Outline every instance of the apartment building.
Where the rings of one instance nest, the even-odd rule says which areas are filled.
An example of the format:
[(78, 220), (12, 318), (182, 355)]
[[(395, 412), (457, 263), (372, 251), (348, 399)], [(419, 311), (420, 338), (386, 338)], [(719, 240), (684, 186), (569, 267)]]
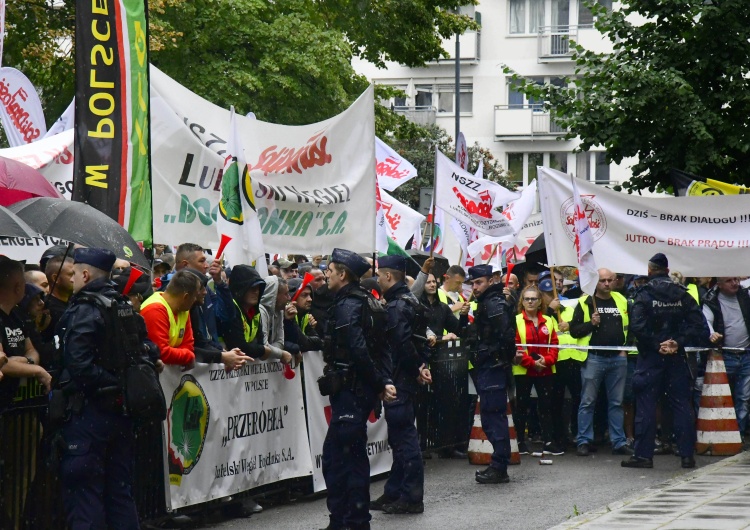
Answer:
[[(562, 140), (565, 131), (553, 122), (538, 102), (530, 101), (516, 90), (502, 70), (505, 64), (520, 74), (539, 82), (562, 83), (562, 76), (573, 74), (570, 39), (593, 51), (611, 51), (611, 43), (593, 27), (593, 15), (580, 0), (480, 0), (480, 5), (464, 7), (462, 12), (472, 17), (482, 26), (479, 31), (468, 32), (460, 36), (460, 93), (455, 94), (455, 38), (444, 41), (444, 48), (451, 56), (419, 68), (410, 68), (390, 62), (384, 70), (358, 59), (354, 64), (356, 70), (376, 83), (392, 85), (404, 90), (409, 97), (384, 103), (418, 123), (436, 123), (454, 136), (456, 97), (459, 97), (461, 128), (469, 145), (477, 142), (491, 151), (506, 169), (510, 170), (519, 184), (526, 184), (536, 177), (536, 165), (545, 165), (601, 184), (622, 182), (630, 177), (629, 164), (606, 164), (604, 150), (574, 153), (578, 140)], [(601, 4), (611, 8), (613, 0), (600, 0)]]

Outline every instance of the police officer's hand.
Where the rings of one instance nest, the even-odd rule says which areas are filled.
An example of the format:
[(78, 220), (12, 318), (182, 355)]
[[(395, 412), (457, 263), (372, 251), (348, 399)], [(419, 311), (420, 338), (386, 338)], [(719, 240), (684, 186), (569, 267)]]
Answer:
[(549, 309), (556, 311), (558, 310), (561, 304), (558, 298), (553, 298), (548, 305)]
[(435, 260), (434, 257), (428, 257), (424, 262), (421, 268), (422, 272), (426, 273), (424, 274), (429, 274), (432, 269), (434, 265)]
[(559, 330), (563, 332), (568, 332), (570, 328), (570, 327), (569, 323), (561, 319), (559, 320), (558, 326)]
[(252, 362), (254, 359), (246, 355), (238, 348), (227, 351), (223, 351), (221, 354), (221, 361), (224, 365), (227, 372), (238, 369), (243, 366), (247, 362)]
[(723, 335), (719, 333), (715, 332), (711, 334), (709, 338), (710, 342), (714, 343), (714, 344), (719, 342), (723, 339)]
[(599, 313), (598, 312), (593, 312), (591, 316), (591, 323), (595, 326), (599, 326), (601, 322), (601, 318)]
[(51, 392), (51, 387), (52, 379), (51, 375), (44, 369), (40, 366), (36, 365), (35, 367), (37, 368), (35, 375), (36, 380), (44, 387), (47, 393)]
[(292, 303), (290, 303), (285, 306), (284, 315), (285, 319), (290, 320), (294, 319), (294, 318), (297, 314), (297, 310), (296, 306)]
[(379, 396), (381, 400), (387, 402), (391, 402), (395, 400), (397, 396), (396, 386), (390, 384), (386, 385), (384, 390)]
[(292, 360), (292, 354), (286, 351), (283, 351), (282, 354), (280, 361), (284, 364), (290, 364)]
[(422, 364), (419, 370), (420, 374), (417, 381), (421, 384), (432, 384), (432, 379), (430, 371), (425, 364)]
[(221, 274), (222, 272), (222, 268), (221, 264), (219, 260), (214, 260), (211, 264), (208, 271), (209, 275), (213, 278), (215, 284), (219, 285), (223, 283), (223, 279)]
[(678, 343), (672, 339), (665, 340), (660, 345), (659, 353), (663, 355), (670, 355), (676, 353), (678, 349)]
[(460, 311), (460, 315), (468, 315), (470, 307), (470, 304), (465, 302), (463, 302)]

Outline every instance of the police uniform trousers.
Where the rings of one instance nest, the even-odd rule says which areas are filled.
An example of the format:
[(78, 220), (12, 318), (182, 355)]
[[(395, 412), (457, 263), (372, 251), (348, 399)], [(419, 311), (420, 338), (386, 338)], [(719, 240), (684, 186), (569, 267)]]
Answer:
[(79, 414), (74, 414), (61, 431), (65, 445), (60, 465), (60, 475), (64, 505), (70, 530), (131, 530), (140, 528), (132, 491), (134, 462), (133, 446), (134, 436), (132, 421), (127, 417), (100, 409), (87, 399)]
[(393, 462), (390, 476), (385, 485), (384, 493), (389, 499), (400, 500), (410, 503), (419, 503), (423, 501), (424, 483), (424, 466), (421, 455), (417, 429), (415, 423), (415, 409), (414, 396), (397, 387), (397, 400), (384, 405), (386, 422), (388, 427), (388, 442), (393, 452)]
[(510, 458), (510, 443), (507, 413), (507, 389), (506, 372), (504, 368), (496, 366), (494, 367), (475, 367), (471, 373), (476, 387), (480, 402), (480, 416), (483, 429), (493, 448), (490, 466), (501, 471), (506, 471)]
[(635, 457), (652, 458), (654, 450), (656, 433), (656, 409), (662, 394), (666, 394), (668, 402), (673, 414), (673, 427), (680, 456), (687, 457), (694, 455), (696, 437), (694, 413), (691, 400), (693, 383), (684, 354), (661, 355), (657, 352), (639, 353), (633, 380), (633, 387), (636, 403), (635, 430)]
[(371, 517), (369, 510), (370, 467), (367, 452), (367, 420), (375, 405), (375, 396), (357, 397), (351, 390), (343, 390), (330, 397), (331, 407), (331, 420), (323, 446), (322, 463), (322, 470), (328, 493), (327, 498), (327, 506), (330, 512), (330, 528), (369, 529)]

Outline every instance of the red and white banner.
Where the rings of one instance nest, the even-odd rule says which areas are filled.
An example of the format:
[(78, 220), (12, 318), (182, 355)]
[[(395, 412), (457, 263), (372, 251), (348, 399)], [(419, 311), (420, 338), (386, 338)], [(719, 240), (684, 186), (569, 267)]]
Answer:
[(46, 134), (46, 124), (40, 100), (35, 88), (27, 77), (17, 69), (3, 66), (0, 70), (0, 119), (10, 146), (15, 147), (33, 142)]
[(438, 151), (436, 169), (436, 186), (435, 195), (437, 199), (437, 206), (453, 217), (481, 233), (496, 236), (512, 235), (513, 231), (508, 221), (498, 209), (520, 196), (518, 193), (510, 191), (496, 183), (483, 179), (479, 179), (462, 169)]
[(417, 170), (410, 162), (402, 157), (386, 143), (376, 137), (375, 142), (376, 167), (378, 182), (382, 190), (393, 191), (399, 186), (417, 176)]
[[(645, 197), (616, 192), (588, 181), (577, 179), (584, 214), (590, 228), (597, 265), (620, 273), (645, 274), (648, 260), (658, 251), (668, 256), (670, 268), (687, 276), (746, 276), (750, 255), (750, 200), (747, 195), (729, 195), (690, 197)], [(552, 169), (540, 167), (538, 171), (539, 179), (539, 192), (544, 222), (546, 249), (550, 266), (577, 265), (573, 187), (569, 176)]]
[(380, 201), (385, 221), (386, 228), (388, 236), (403, 248), (412, 237), (413, 241), (417, 245), (421, 236), (421, 225), (426, 217), (395, 199), (383, 190), (380, 190)]
[[(304, 357), (304, 365), (305, 391), (310, 449), (312, 461), (314, 492), (327, 489), (322, 472), (322, 454), (323, 446), (331, 416), (331, 411), (329, 398), (321, 396), (318, 389), (317, 379), (323, 375), (324, 362), (322, 352), (305, 352)], [(367, 429), (368, 436), (367, 451), (370, 462), (370, 475), (374, 476), (389, 471), (392, 465), (393, 457), (388, 441), (387, 425), (383, 414), (378, 420), (372, 414), (368, 420)]]

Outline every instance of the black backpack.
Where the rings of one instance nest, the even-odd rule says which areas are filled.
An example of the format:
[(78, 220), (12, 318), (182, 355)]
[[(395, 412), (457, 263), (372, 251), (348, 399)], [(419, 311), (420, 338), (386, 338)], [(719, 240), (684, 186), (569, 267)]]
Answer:
[(167, 412), (166, 401), (155, 367), (146, 357), (144, 339), (138, 320), (143, 318), (135, 312), (131, 303), (125, 296), (108, 297), (98, 293), (85, 293), (78, 300), (95, 304), (100, 310), (104, 318), (109, 348), (99, 350), (97, 364), (121, 377), (124, 398), (125, 412), (135, 419), (147, 421), (164, 421)]

